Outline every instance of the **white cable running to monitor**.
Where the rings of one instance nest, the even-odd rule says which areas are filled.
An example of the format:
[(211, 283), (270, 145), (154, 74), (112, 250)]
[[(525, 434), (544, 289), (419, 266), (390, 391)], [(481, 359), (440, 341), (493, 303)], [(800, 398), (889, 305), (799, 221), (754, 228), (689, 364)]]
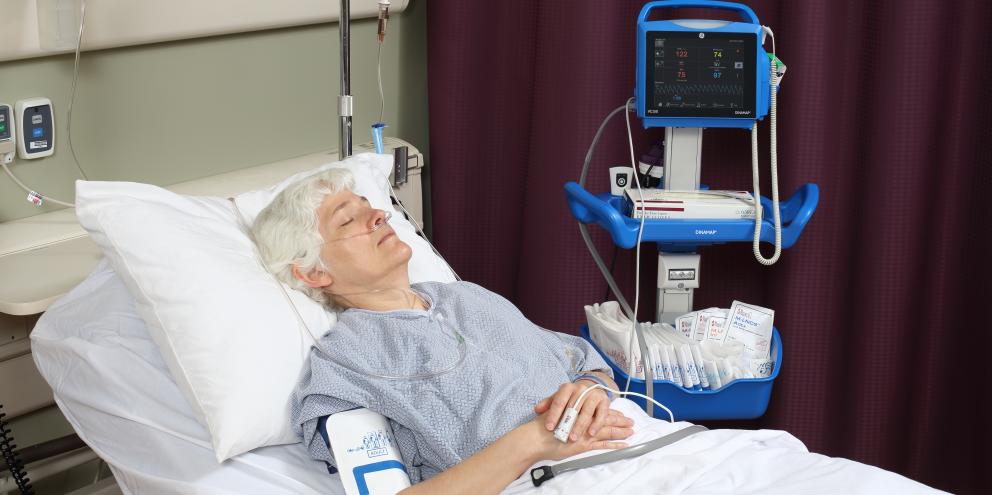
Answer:
[[(626, 393), (629, 389), (632, 376), (636, 370), (636, 361), (633, 357), (633, 346), (636, 338), (637, 318), (639, 307), (640, 257), (641, 243), (645, 224), (646, 216), (641, 185), (639, 180), (638, 167), (635, 158), (630, 120), (630, 110), (625, 111), (625, 120), (633, 174), (640, 201), (641, 217), (636, 246), (635, 271), (635, 302), (633, 312), (630, 319), (632, 323), (631, 336), (628, 342), (628, 354), (630, 358), (628, 377), (624, 389)], [(628, 108), (635, 100), (632, 96), (627, 102)], [(641, 356), (643, 362), (646, 356)]]
[(751, 131), (752, 165), (755, 211), (755, 223), (753, 243), (753, 252), (758, 262), (767, 266), (776, 263), (780, 257), (782, 244), (777, 167), (777, 96), (776, 92), (778, 79), (775, 59), (776, 55), (774, 35), (771, 30), (766, 28), (772, 40), (773, 52), (770, 64), (770, 107), (769, 111), (770, 123), (770, 160), (772, 195), (772, 205), (775, 235), (775, 250), (772, 258), (765, 258), (760, 251), (760, 241), (762, 226), (763, 208), (760, 201), (760, 185), (758, 161), (758, 143), (757, 120), (753, 125)]
[(665, 410), (669, 416), (670, 422), (675, 423), (672, 411), (665, 406), (654, 399), (635, 392), (623, 392), (612, 389), (601, 384), (595, 384), (582, 391), (574, 406), (576, 410), (580, 409), (581, 404), (586, 394), (592, 390), (598, 388), (612, 392), (621, 395), (630, 395), (642, 398), (650, 401)]
[(567, 442), (572, 429), (576, 420), (583, 401), (588, 392), (595, 389), (602, 389), (620, 395), (629, 395), (642, 398), (662, 408), (668, 413), (670, 422), (675, 423), (674, 416), (671, 410), (659, 402), (648, 396), (634, 392), (613, 390), (601, 384), (594, 384), (581, 392), (574, 405), (565, 409), (554, 431), (554, 437), (563, 442)]

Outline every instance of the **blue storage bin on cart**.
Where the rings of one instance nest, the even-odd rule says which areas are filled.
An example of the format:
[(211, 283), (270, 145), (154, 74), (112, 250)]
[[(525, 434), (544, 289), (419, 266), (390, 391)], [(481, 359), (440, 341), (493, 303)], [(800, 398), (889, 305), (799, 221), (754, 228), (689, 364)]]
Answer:
[[(771, 354), (775, 361), (772, 373), (768, 378), (740, 379), (736, 380), (716, 391), (701, 390), (703, 391), (688, 390), (667, 380), (653, 380), (654, 399), (663, 404), (671, 410), (676, 420), (710, 420), (751, 419), (759, 417), (765, 413), (770, 399), (773, 383), (779, 374), (782, 364), (782, 344), (778, 329), (773, 327)], [(591, 343), (596, 350), (612, 368), (616, 383), (622, 388), (627, 381), (628, 374), (620, 368), (591, 340), (587, 324), (581, 327), (581, 336)], [(629, 391), (646, 394), (646, 383), (644, 379), (631, 378)], [(667, 413), (655, 405), (654, 416), (660, 418), (667, 419)], [(646, 400), (636, 397), (628, 397), (643, 408)]]

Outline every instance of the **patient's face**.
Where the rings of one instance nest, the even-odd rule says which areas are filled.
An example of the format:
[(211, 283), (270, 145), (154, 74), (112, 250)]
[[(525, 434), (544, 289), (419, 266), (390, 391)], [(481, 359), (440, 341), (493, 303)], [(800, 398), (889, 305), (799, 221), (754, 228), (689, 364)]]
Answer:
[(331, 293), (341, 293), (345, 290), (376, 288), (394, 281), (398, 277), (406, 281), (407, 265), (412, 253), (410, 247), (401, 241), (386, 221), (384, 211), (370, 207), (367, 199), (350, 191), (343, 191), (326, 197), (318, 209), (318, 229), (325, 242), (320, 255), (327, 266), (336, 287), (331, 289)]

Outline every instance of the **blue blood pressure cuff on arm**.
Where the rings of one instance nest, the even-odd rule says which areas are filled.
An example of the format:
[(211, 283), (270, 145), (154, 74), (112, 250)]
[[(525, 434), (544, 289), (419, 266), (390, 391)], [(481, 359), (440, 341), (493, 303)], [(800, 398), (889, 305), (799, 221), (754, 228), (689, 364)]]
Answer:
[(604, 390), (607, 394), (608, 400), (612, 401), (614, 397), (613, 393), (609, 389), (609, 385), (603, 380), (598, 376), (589, 372), (580, 373), (573, 381), (573, 384), (579, 380), (587, 380), (592, 381), (604, 387)]

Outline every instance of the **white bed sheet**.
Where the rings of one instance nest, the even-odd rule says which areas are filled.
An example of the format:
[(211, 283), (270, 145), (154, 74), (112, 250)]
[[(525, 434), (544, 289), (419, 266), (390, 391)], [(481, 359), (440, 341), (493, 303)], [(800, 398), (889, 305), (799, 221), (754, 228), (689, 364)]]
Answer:
[(134, 309), (133, 298), (104, 259), (83, 283), (53, 305), (41, 318), (32, 333), (32, 349), (36, 364), (53, 389), (58, 406), (83, 440), (109, 464), (124, 493), (149, 494), (222, 494), (245, 493), (285, 494), (344, 494), (343, 488), (336, 475), (329, 475), (322, 462), (313, 461), (301, 444), (266, 447), (241, 455), (220, 464), (215, 459), (208, 432), (199, 423), (171, 377), (143, 322)]

